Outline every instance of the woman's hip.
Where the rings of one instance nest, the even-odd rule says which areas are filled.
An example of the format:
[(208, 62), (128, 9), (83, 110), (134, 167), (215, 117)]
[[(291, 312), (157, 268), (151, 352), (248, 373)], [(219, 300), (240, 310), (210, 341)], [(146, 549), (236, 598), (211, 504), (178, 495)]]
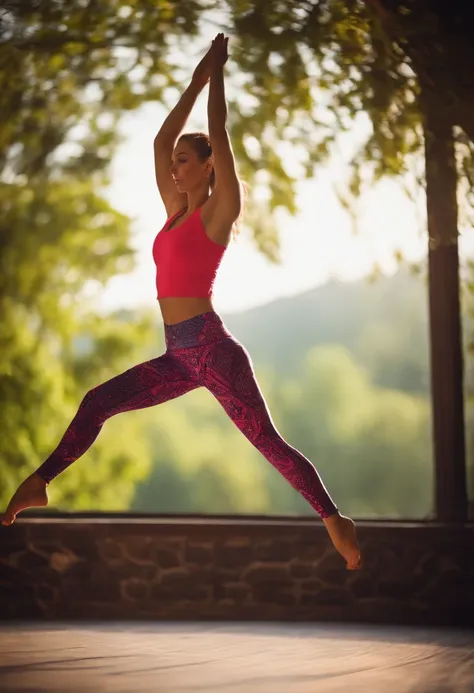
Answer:
[(180, 349), (204, 346), (218, 342), (224, 339), (234, 338), (224, 324), (222, 319), (214, 310), (202, 313), (190, 318), (174, 324), (168, 324), (164, 323), (164, 332), (166, 348), (169, 351)]

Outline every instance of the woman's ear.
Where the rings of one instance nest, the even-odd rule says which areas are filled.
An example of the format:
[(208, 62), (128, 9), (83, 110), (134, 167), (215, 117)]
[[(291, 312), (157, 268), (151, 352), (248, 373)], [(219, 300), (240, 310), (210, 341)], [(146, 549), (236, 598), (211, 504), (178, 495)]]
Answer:
[(210, 177), (212, 173), (214, 166), (214, 160), (213, 156), (211, 156), (206, 163), (206, 173), (207, 177)]

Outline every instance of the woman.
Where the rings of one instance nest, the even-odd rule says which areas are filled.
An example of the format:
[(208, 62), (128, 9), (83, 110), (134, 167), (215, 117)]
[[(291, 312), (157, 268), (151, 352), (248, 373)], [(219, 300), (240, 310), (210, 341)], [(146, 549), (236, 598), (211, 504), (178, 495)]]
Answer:
[[(84, 398), (77, 413), (55, 451), (19, 488), (13, 497), (2, 520), (3, 525), (11, 525), (17, 513), (28, 507), (47, 505), (46, 485), (91, 446), (108, 418), (122, 412), (156, 405), (202, 386), (211, 392), (243, 433), (320, 515), (336, 548), (346, 560), (349, 570), (360, 568), (361, 558), (353, 521), (339, 513), (314, 467), (304, 456), (285, 441), (276, 429), (256, 380), (250, 358), (246, 350), (229, 332), (213, 308), (212, 289), (214, 279), (242, 206), (241, 188), (227, 131), (223, 70), (227, 57), (227, 38), (218, 33), (208, 52), (195, 70), (191, 83), (165, 121), (154, 141), (155, 163), (157, 185), (166, 209), (168, 219), (154, 241), (153, 254), (156, 263), (158, 299), (164, 323), (166, 350), (163, 355), (134, 367), (89, 391)], [(208, 108), (209, 138), (201, 132), (180, 135), (197, 97), (208, 81), (210, 82)]]

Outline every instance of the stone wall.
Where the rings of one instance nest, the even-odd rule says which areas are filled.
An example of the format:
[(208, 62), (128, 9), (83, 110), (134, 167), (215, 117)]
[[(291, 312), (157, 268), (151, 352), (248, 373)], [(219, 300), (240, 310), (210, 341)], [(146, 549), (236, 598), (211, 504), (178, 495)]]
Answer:
[(451, 527), (433, 524), (359, 523), (359, 538), (365, 554), (365, 568), (356, 574), (346, 570), (344, 562), (332, 548), (325, 529), (319, 521), (230, 518), (99, 518), (22, 518), (9, 528), (0, 527), (0, 613), (2, 618), (91, 619), (189, 619), (350, 621), (474, 625), (474, 525)]

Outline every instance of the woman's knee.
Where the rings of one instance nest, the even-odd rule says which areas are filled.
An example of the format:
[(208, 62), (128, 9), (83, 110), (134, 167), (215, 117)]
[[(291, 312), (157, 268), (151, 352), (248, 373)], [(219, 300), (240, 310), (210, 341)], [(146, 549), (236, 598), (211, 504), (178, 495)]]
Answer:
[(263, 420), (259, 417), (253, 417), (251, 416), (240, 426), (241, 430), (247, 438), (257, 449), (264, 448), (276, 440), (280, 439), (280, 436), (271, 422), (267, 420)]
[(102, 386), (100, 385), (90, 389), (84, 396), (79, 406), (77, 416), (91, 418), (95, 418), (102, 414), (101, 418), (105, 419), (109, 417), (101, 410), (105, 407), (100, 406)]

